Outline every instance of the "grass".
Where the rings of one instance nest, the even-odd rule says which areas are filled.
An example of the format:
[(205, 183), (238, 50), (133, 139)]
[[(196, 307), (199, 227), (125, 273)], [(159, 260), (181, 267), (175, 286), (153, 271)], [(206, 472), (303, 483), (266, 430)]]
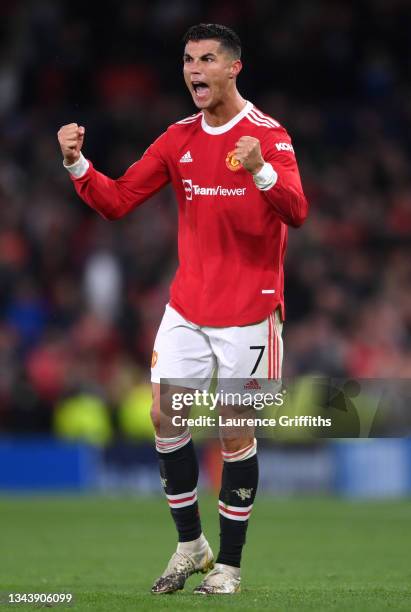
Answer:
[[(152, 582), (161, 572), (175, 546), (175, 536), (164, 499), (89, 497), (1, 497), (0, 502), (0, 589), (3, 599), (8, 592), (72, 592), (75, 599), (73, 606), (55, 606), (61, 610), (129, 611), (144, 610), (229, 610), (312, 611), (345, 610), (362, 612), (411, 609), (411, 501), (350, 502), (333, 499), (257, 499), (252, 515), (243, 563), (243, 591), (235, 597), (205, 598), (191, 595), (192, 588), (201, 580), (200, 576), (191, 577), (182, 593), (169, 596), (152, 596), (149, 592)], [(218, 527), (215, 499), (203, 495), (201, 502), (203, 526), (213, 548), (217, 553)], [(23, 604), (19, 606), (0, 605), (0, 609), (35, 609), (33, 605)]]

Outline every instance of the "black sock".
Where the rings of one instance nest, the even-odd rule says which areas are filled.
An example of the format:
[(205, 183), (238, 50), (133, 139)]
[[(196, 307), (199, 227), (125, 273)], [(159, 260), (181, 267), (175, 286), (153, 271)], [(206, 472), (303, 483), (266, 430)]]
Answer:
[(241, 461), (228, 462), (224, 461), (222, 477), (222, 484), (219, 499), (220, 527), (220, 551), (216, 562), (240, 568), (242, 551), (246, 539), (246, 533), (248, 525), (248, 520), (256, 493), (258, 482), (258, 467), (257, 454), (248, 459)]
[(185, 445), (177, 450), (168, 453), (158, 452), (160, 471), (162, 482), (176, 527), (178, 532), (179, 542), (185, 542), (197, 539), (202, 533), (197, 498), (197, 493), (196, 489), (199, 472), (198, 463), (192, 439)]

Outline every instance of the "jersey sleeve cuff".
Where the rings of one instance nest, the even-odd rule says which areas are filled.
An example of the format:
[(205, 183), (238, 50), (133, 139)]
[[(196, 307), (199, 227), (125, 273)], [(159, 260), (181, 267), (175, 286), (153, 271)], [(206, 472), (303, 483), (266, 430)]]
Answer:
[(271, 189), (276, 183), (278, 178), (278, 174), (274, 169), (271, 164), (266, 162), (263, 166), (261, 170), (253, 176), (254, 183), (258, 189), (263, 191)]
[(63, 165), (68, 171), (72, 176), (74, 178), (78, 179), (83, 177), (87, 171), (89, 167), (89, 163), (87, 159), (86, 160), (81, 152), (78, 160), (72, 164), (66, 165), (63, 160)]

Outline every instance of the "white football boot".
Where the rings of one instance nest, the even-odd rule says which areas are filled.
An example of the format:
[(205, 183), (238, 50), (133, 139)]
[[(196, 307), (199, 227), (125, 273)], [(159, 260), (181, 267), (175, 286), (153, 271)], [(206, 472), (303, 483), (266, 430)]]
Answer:
[(172, 556), (164, 572), (155, 582), (151, 590), (152, 594), (162, 594), (171, 593), (183, 589), (187, 578), (195, 573), (206, 573), (214, 567), (214, 559), (212, 551), (203, 533), (198, 539), (192, 542), (179, 543), (176, 551)]
[(214, 568), (203, 580), (199, 586), (194, 589), (195, 594), (211, 595), (218, 594), (234, 594), (240, 592), (240, 584), (241, 580), (240, 575), (240, 569), (238, 568), (218, 563), (216, 563)]

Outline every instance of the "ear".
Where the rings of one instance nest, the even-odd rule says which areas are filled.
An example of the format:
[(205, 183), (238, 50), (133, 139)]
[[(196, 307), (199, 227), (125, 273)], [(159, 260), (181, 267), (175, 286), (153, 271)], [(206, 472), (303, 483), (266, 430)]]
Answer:
[(232, 64), (230, 68), (230, 73), (229, 78), (236, 78), (240, 72), (242, 68), (242, 63), (240, 59), (236, 59)]

